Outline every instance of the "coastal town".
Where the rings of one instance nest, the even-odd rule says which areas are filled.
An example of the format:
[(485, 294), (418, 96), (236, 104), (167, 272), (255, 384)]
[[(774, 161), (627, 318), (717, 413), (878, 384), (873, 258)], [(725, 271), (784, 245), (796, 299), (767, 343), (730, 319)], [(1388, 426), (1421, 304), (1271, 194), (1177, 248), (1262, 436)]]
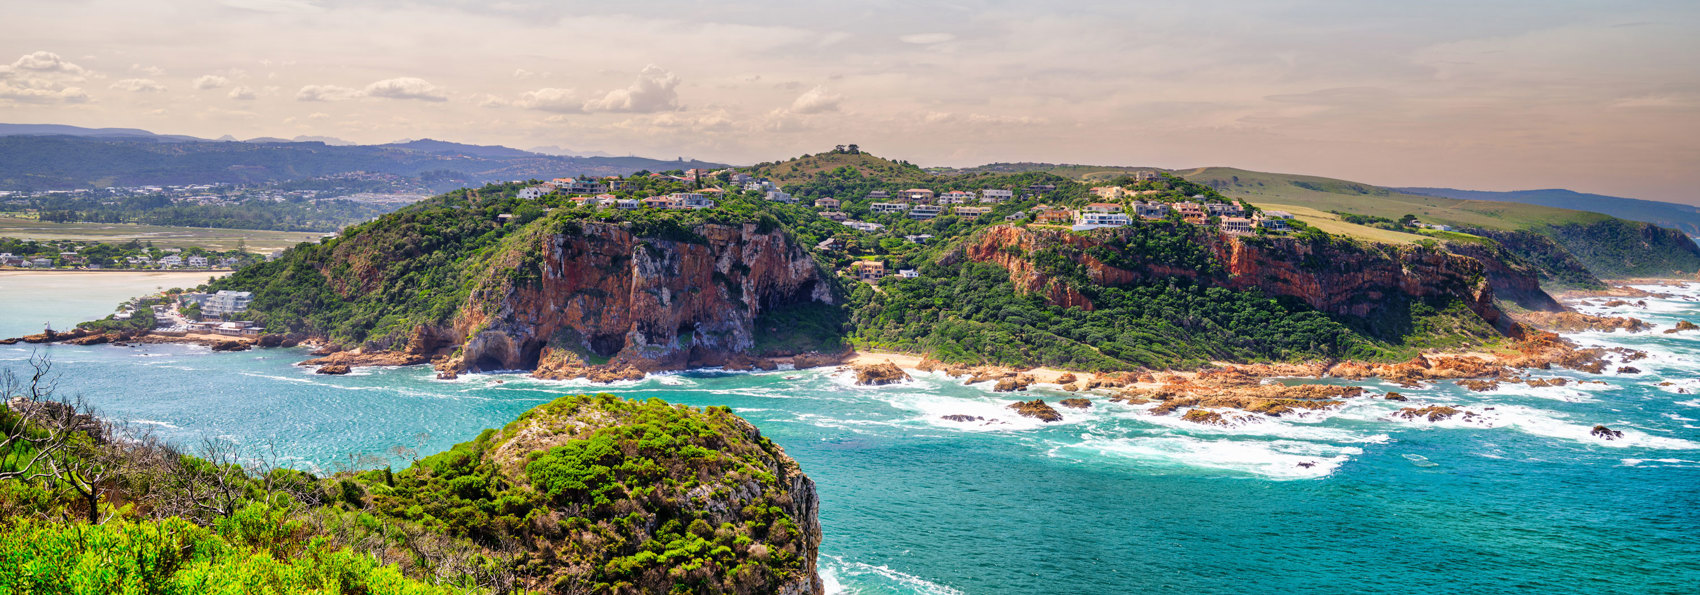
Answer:
[(199, 247), (157, 247), (148, 242), (133, 241), (121, 244), (78, 241), (41, 241), (0, 238), (0, 268), (44, 270), (185, 270), (227, 271), (278, 256), (278, 251), (268, 255), (255, 254), (242, 247), (226, 251), (211, 250)]

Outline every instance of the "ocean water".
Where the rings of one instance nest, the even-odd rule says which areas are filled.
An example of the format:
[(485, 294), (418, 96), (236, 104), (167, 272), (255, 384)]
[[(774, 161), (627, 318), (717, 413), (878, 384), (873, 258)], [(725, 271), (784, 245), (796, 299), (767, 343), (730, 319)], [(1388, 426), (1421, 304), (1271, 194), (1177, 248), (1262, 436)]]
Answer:
[[(748, 374), (696, 372), (607, 386), (534, 380), (518, 374), (484, 374), (437, 382), (425, 367), (365, 369), (344, 377), (317, 376), (292, 364), (306, 356), (301, 349), (218, 354), (193, 346), (48, 347), (67, 390), (84, 394), (109, 417), (144, 426), (185, 445), (211, 435), (272, 447), (299, 466), (326, 469), (394, 455), (394, 446), (436, 452), (561, 394), (597, 391), (690, 404), (731, 406), (797, 458), (819, 487), (824, 531), (821, 565), (830, 590), (843, 593), (1232, 593), (1258, 592), (1477, 593), (1573, 592), (1694, 593), (1700, 584), (1700, 333), (1587, 334), (1573, 336), (1586, 343), (1648, 350), (1637, 375), (1536, 371), (1535, 376), (1604, 381), (1534, 389), (1517, 385), (1477, 394), (1446, 383), (1413, 390), (1365, 381), (1373, 394), (1397, 389), (1409, 403), (1359, 398), (1336, 411), (1221, 428), (1200, 426), (1095, 397), (1090, 411), (1062, 410), (1065, 421), (1047, 425), (1009, 413), (1011, 397), (932, 374), (887, 387), (860, 387), (829, 369)], [(83, 313), (86, 300), (54, 306), (50, 296), (0, 288), (0, 336), (36, 331), (41, 323), (8, 312), (92, 318), (129, 293), (125, 287), (101, 288), (116, 295)], [(1647, 300), (1647, 308), (1583, 305), (1583, 311), (1634, 315), (1668, 329), (1680, 319), (1700, 320), (1700, 285), (1690, 285), (1674, 299)], [(1435, 423), (1391, 419), (1399, 406), (1449, 403), (1482, 414), (1479, 420)], [(0, 345), (0, 366), (18, 367), (32, 348)], [(1622, 431), (1624, 438), (1607, 442), (1588, 434), (1596, 423)], [(980, 416), (997, 422), (961, 424), (940, 419), (949, 413)], [(1054, 402), (1064, 394), (1041, 388), (1033, 393)]]

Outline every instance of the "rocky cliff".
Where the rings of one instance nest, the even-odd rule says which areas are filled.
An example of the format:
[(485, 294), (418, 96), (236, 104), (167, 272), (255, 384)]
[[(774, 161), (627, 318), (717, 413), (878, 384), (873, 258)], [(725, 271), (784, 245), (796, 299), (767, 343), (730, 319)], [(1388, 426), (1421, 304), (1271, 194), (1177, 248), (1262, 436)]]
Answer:
[(1489, 324), (1510, 324), (1496, 305), (1484, 265), (1475, 259), (1424, 246), (1364, 246), (1342, 241), (1310, 241), (1293, 238), (1244, 238), (1227, 236), (1204, 228), (1180, 229), (1181, 242), (1170, 242), (1166, 253), (1153, 255), (1145, 226), (1097, 230), (1086, 234), (1006, 225), (985, 229), (965, 244), (965, 256), (971, 260), (997, 263), (1010, 270), (1011, 280), (1020, 290), (1044, 292), (1051, 304), (1092, 309), (1091, 301), (1056, 272), (1057, 265), (1043, 266), (1046, 260), (1036, 255), (1060, 255), (1094, 285), (1114, 286), (1175, 276), (1238, 290), (1255, 289), (1271, 296), (1295, 298), (1324, 313), (1370, 318), (1393, 297), (1426, 298), (1456, 297)]
[(728, 225), (706, 224), (664, 236), (639, 234), (619, 224), (586, 222), (560, 226), (516, 238), (491, 264), (453, 323), (453, 335), (466, 338), (458, 355), (438, 365), (445, 371), (539, 368), (540, 375), (563, 376), (581, 375), (588, 364), (647, 371), (723, 364), (746, 353), (755, 345), (755, 318), (773, 307), (809, 302), (834, 303), (832, 284), (807, 251), (778, 230), (761, 230), (757, 224)]

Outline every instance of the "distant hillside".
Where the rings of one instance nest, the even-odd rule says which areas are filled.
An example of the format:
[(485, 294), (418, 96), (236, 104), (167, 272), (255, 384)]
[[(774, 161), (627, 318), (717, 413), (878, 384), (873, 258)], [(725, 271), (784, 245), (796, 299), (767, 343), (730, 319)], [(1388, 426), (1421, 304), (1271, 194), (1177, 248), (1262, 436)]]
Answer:
[(847, 167), (858, 172), (862, 177), (879, 179), (888, 183), (909, 183), (920, 184), (935, 177), (918, 166), (904, 162), (888, 160), (863, 152), (854, 153), (833, 151), (810, 155), (781, 162), (762, 163), (745, 169), (753, 175), (770, 179), (782, 186), (814, 180), (819, 174), (828, 173)]
[(1150, 167), (1110, 166), (1029, 162), (1017, 162), (1011, 163), (1001, 162), (972, 167), (948, 170), (951, 173), (967, 174), (986, 173), (1046, 173), (1064, 177), (1083, 182), (1106, 182), (1141, 171), (1165, 171), (1160, 168)]
[(537, 154), (505, 147), (469, 145), (429, 140), (378, 146), (334, 146), (319, 142), (229, 142), (171, 139), (123, 134), (115, 136), (63, 135), (0, 135), (0, 190), (41, 190), (155, 184), (248, 183), (287, 180), (359, 171), (414, 176), (429, 172), (451, 172), (456, 177), (480, 182), (576, 175), (620, 175), (642, 170), (654, 171), (693, 168), (719, 168), (725, 165), (699, 161), (668, 161), (635, 157), (562, 157)]
[(1538, 266), (1543, 282), (1561, 286), (1591, 287), (1598, 283), (1589, 277), (1605, 278), (1687, 276), (1700, 272), (1700, 249), (1680, 231), (1643, 222), (1626, 221), (1603, 213), (1515, 202), (1420, 195), (1358, 182), (1321, 177), (1261, 172), (1221, 167), (1211, 167), (1177, 172), (1188, 180), (1213, 188), (1227, 196), (1241, 198), (1265, 208), (1293, 210), (1301, 215), (1340, 212), (1394, 219), (1413, 214), (1423, 222), (1445, 224), (1504, 242), (1508, 250)]
[(1676, 228), (1691, 236), (1700, 236), (1700, 207), (1664, 202), (1577, 192), (1563, 189), (1553, 189), (1501, 192), (1464, 190), (1445, 188), (1414, 187), (1394, 189), (1402, 193), (1459, 199), (1510, 202), (1598, 212), (1626, 219), (1651, 223)]
[(51, 135), (89, 137), (104, 137), (153, 138), (157, 139), (190, 141), (203, 140), (192, 136), (176, 135), (160, 135), (146, 130), (129, 128), (87, 128), (67, 125), (47, 124), (10, 124), (0, 123), (0, 136), (38, 136)]

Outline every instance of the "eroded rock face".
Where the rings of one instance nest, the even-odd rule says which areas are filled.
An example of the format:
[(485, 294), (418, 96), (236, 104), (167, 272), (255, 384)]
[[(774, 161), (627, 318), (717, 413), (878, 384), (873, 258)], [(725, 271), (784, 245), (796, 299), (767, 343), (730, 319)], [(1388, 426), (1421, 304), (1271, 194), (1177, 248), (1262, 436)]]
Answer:
[(909, 375), (893, 363), (889, 362), (885, 362), (877, 364), (863, 365), (851, 367), (857, 377), (856, 384), (861, 385), (885, 385), (904, 381), (910, 379)]
[[(835, 303), (830, 281), (804, 249), (777, 230), (760, 231), (755, 224), (735, 225), (704, 224), (691, 229), (695, 237), (678, 239), (636, 236), (618, 224), (587, 222), (558, 234), (541, 234), (535, 242), (496, 259), (484, 285), (473, 291), (454, 324), (454, 335), (466, 337), (459, 356), (439, 367), (463, 370), (534, 369), (549, 348), (609, 359), (607, 366), (619, 371), (629, 367), (645, 372), (724, 364), (730, 355), (747, 353), (755, 346), (754, 318), (773, 307), (811, 302)], [(525, 271), (525, 275), (508, 274), (508, 269)]]
[(1534, 312), (1526, 314), (1523, 318), (1527, 324), (1547, 330), (1570, 333), (1590, 331), (1611, 332), (1620, 330), (1628, 332), (1640, 332), (1650, 330), (1652, 326), (1639, 319), (1630, 317), (1609, 317), (1584, 314), (1576, 312)]
[(1062, 420), (1062, 415), (1040, 398), (1030, 401), (1012, 403), (1009, 407), (1021, 415), (1034, 418), (1048, 423)]
[(1213, 252), (1227, 267), (1221, 276), (1203, 278), (1195, 271), (1151, 263), (1132, 269), (1114, 267), (1090, 255), (1098, 249), (1113, 245), (1118, 235), (1133, 232), (1108, 228), (1088, 234), (1006, 225), (984, 229), (964, 244), (967, 258), (980, 262), (994, 262), (1009, 270), (1012, 283), (1021, 291), (1043, 293), (1051, 304), (1092, 310), (1094, 304), (1067, 285), (1040, 272), (1023, 255), (1042, 249), (1067, 245), (1092, 282), (1107, 286), (1126, 285), (1140, 280), (1182, 276), (1237, 290), (1258, 289), (1271, 296), (1292, 296), (1325, 313), (1369, 316), (1393, 293), (1418, 298), (1441, 295), (1458, 296), (1486, 322), (1501, 326), (1509, 322), (1493, 302), (1494, 292), (1486, 278), (1483, 265), (1475, 258), (1418, 247), (1391, 247), (1373, 250), (1346, 249), (1329, 244), (1315, 244), (1290, 238), (1278, 238), (1254, 244), (1204, 228), (1189, 228), (1197, 242)]

